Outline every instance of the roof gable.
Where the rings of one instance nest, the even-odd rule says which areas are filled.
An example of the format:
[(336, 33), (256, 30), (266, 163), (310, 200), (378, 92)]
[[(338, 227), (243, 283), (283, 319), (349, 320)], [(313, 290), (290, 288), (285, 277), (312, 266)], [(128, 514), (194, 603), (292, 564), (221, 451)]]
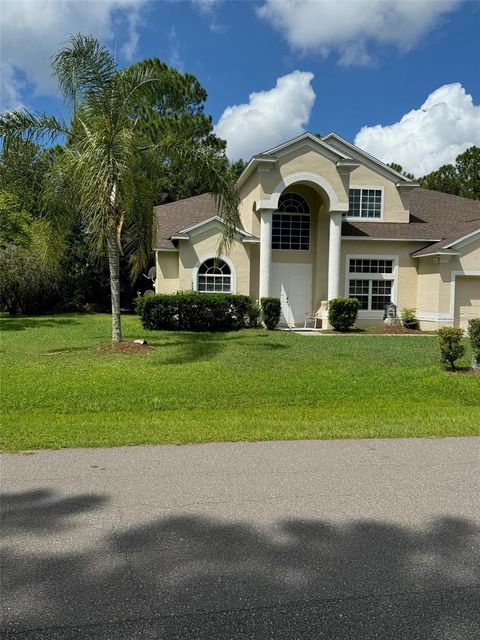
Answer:
[[(172, 234), (171, 240), (176, 240), (191, 239), (201, 233), (203, 233), (209, 230), (214, 230), (223, 229), (225, 226), (225, 222), (218, 216), (213, 216), (188, 227), (176, 233)], [(239, 227), (235, 227), (235, 236), (243, 242), (258, 242), (259, 239)]]
[(380, 174), (396, 183), (400, 183), (413, 186), (418, 184), (411, 180), (361, 149), (334, 133), (330, 133), (321, 139), (339, 151), (350, 154), (350, 157), (358, 160), (374, 171)]
[(313, 134), (307, 132), (298, 136), (275, 147), (253, 156), (240, 176), (237, 181), (237, 187), (240, 187), (249, 177), (258, 166), (265, 165), (273, 165), (281, 158), (286, 155), (306, 148), (314, 151), (320, 154), (336, 164), (350, 163), (355, 160), (348, 154), (340, 150), (335, 148)]

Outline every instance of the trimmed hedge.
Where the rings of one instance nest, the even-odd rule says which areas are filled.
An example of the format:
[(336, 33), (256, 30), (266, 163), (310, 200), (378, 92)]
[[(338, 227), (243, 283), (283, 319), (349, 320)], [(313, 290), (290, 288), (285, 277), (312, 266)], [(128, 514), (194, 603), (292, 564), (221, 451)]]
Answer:
[(247, 296), (229, 294), (187, 293), (180, 292), (172, 295), (164, 294), (147, 297), (137, 298), (136, 303), (136, 310), (139, 315), (144, 329), (151, 330), (169, 330), (203, 332), (234, 331), (247, 326), (248, 313), (253, 301)]
[(360, 302), (355, 298), (335, 298), (328, 301), (328, 319), (331, 326), (337, 331), (347, 332), (354, 326), (360, 306)]
[(263, 297), (260, 302), (261, 304), (262, 315), (262, 319), (267, 329), (274, 330), (277, 326), (280, 320), (281, 314), (281, 303), (279, 298), (273, 297)]

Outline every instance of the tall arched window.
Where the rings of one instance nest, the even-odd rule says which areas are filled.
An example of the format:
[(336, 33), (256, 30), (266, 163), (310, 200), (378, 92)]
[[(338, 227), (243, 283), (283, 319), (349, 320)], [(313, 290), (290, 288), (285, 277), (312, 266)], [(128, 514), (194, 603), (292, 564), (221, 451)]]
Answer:
[(223, 260), (216, 258), (210, 258), (203, 262), (198, 269), (197, 280), (197, 290), (200, 292), (219, 292), (228, 293), (232, 292), (232, 279), (230, 266)]
[(301, 195), (294, 193), (286, 192), (280, 196), (278, 204), (278, 211), (272, 215), (272, 249), (297, 250), (309, 250), (310, 224), (310, 211), (308, 203)]

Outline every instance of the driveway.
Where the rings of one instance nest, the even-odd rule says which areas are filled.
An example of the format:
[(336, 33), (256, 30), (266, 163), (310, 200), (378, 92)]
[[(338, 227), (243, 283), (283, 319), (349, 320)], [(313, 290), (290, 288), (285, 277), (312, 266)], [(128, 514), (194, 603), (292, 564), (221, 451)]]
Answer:
[(238, 443), (39, 452), (29, 455), (0, 456), (2, 483), (2, 606), (1, 637), (5, 639), (209, 639), (313, 639), (478, 640), (480, 633), (480, 438)]

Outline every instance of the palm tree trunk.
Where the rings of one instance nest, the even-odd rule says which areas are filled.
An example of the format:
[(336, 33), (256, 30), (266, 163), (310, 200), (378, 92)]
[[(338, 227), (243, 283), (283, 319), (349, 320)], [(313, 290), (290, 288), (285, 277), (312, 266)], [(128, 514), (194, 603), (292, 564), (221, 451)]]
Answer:
[(120, 303), (120, 253), (118, 244), (115, 237), (107, 242), (107, 248), (110, 276), (111, 299), (112, 311), (112, 342), (116, 343), (122, 341)]

